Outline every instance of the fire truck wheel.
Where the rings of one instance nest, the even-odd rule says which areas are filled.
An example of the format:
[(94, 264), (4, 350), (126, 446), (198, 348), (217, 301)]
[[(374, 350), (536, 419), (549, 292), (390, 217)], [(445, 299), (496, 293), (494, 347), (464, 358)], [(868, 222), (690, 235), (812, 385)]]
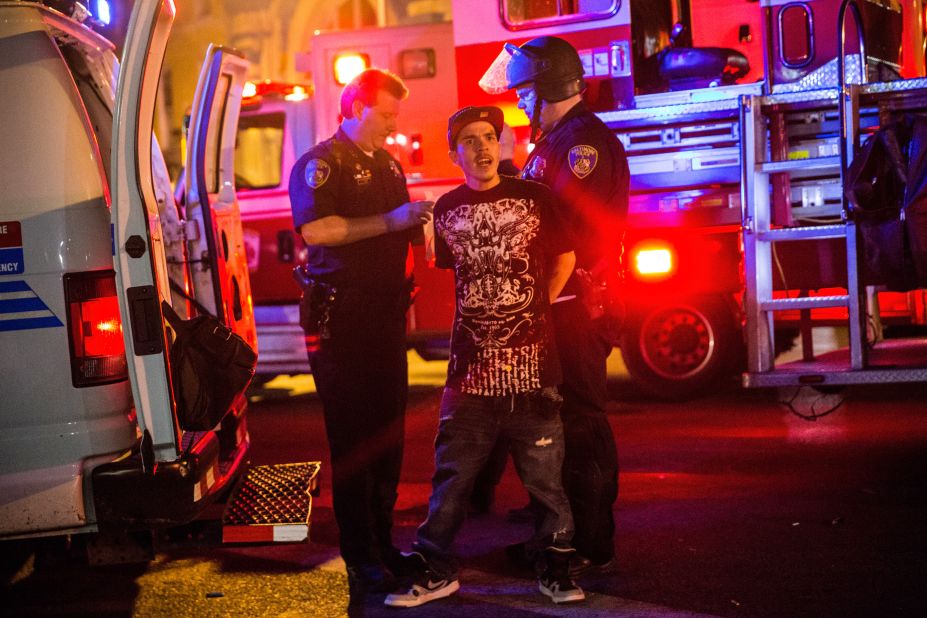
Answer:
[(622, 357), (631, 376), (647, 392), (663, 399), (681, 400), (693, 398), (718, 381), (734, 374), (743, 353), (743, 342), (733, 310), (720, 298), (697, 298), (671, 304), (663, 304), (632, 313), (621, 340)]

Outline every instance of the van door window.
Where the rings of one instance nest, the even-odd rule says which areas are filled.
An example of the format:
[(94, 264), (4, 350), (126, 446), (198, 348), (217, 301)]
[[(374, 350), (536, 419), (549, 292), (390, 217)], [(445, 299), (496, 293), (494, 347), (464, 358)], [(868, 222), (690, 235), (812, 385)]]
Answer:
[(230, 87), (230, 80), (229, 76), (223, 76), (216, 82), (216, 98), (224, 103), (215, 106), (211, 111), (211, 116), (206, 138), (204, 169), (204, 176), (207, 185), (206, 189), (209, 194), (218, 193), (220, 184), (220, 175), (221, 155), (220, 148), (221, 142), (222, 120), (226, 113), (227, 93)]
[(257, 114), (240, 116), (237, 133), (235, 151), (236, 189), (265, 189), (278, 187), (281, 183), (284, 129), (286, 119), (284, 113)]
[(565, 23), (607, 18), (616, 14), (621, 5), (621, 0), (500, 0), (500, 6), (504, 24), (508, 29), (517, 30), (537, 27), (554, 23)]

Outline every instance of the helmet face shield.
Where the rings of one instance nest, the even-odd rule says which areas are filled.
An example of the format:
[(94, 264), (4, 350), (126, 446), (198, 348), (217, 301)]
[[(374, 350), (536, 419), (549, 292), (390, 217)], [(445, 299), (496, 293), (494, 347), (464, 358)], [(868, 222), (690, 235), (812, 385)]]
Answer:
[(551, 102), (557, 102), (581, 93), (585, 88), (584, 75), (585, 71), (576, 49), (568, 41), (552, 36), (542, 36), (518, 46), (507, 43), (503, 49), (480, 80), (479, 84), (484, 91), (491, 94), (499, 94), (530, 82), (534, 84), (540, 99)]
[(505, 92), (510, 89), (507, 78), (508, 68), (513, 59), (514, 53), (518, 51), (518, 48), (506, 42), (498, 55), (480, 79), (478, 83), (481, 89), (489, 94), (497, 95)]

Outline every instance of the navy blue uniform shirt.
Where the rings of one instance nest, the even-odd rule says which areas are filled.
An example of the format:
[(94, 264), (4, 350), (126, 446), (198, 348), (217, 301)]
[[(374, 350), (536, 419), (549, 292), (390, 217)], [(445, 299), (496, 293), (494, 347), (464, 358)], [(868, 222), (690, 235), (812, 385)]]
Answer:
[(591, 269), (602, 259), (617, 260), (621, 251), (620, 247), (628, 208), (629, 190), (629, 169), (623, 146), (612, 131), (581, 102), (568, 111), (553, 128), (540, 139), (525, 164), (521, 177), (543, 183), (552, 189), (567, 211), (561, 217), (571, 233), (573, 246), (577, 257), (577, 268)]
[[(383, 214), (409, 201), (405, 178), (400, 164), (386, 150), (378, 149), (369, 157), (339, 128), (335, 135), (313, 147), (299, 159), (292, 169), (289, 182), (289, 192), (296, 231), (304, 224), (333, 214), (349, 218)], [(405, 281), (405, 264), (409, 242), (421, 231), (417, 227), (380, 235), (339, 246), (309, 246), (308, 270), (314, 278), (338, 285), (357, 285), (390, 288), (402, 286)]]

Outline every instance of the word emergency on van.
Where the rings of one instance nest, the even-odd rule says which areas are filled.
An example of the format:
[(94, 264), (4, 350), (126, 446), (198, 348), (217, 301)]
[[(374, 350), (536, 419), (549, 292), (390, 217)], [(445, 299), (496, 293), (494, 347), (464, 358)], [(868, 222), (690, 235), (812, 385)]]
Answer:
[(10, 222), (0, 222), (0, 275), (20, 274), (24, 272), (24, 256), (22, 244), (21, 224), (17, 221)]

